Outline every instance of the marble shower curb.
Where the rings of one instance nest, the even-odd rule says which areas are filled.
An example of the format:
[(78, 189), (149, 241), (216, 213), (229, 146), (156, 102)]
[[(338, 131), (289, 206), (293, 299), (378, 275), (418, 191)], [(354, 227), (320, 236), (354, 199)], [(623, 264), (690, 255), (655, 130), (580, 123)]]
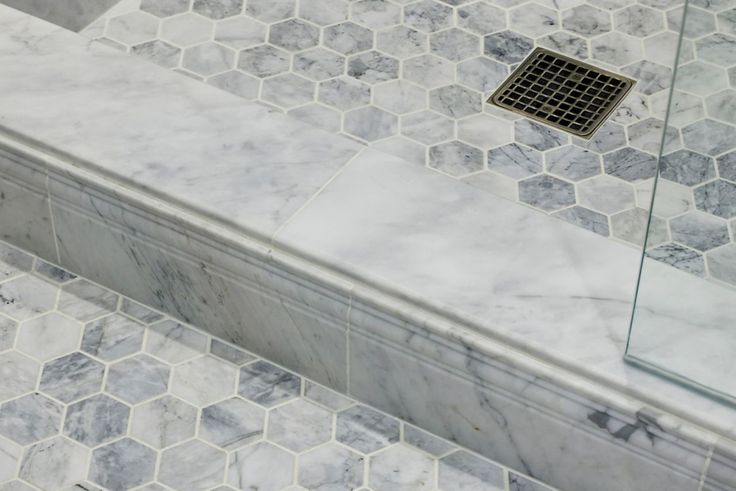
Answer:
[[(306, 261), (181, 210), (54, 157), (5, 139), (0, 156), (5, 201), (0, 208), (0, 225), (4, 239), (126, 295), (254, 351), (318, 381), (565, 490), (728, 490), (736, 483), (734, 451), (730, 441), (590, 381), (463, 327), (458, 323), (329, 272)], [(36, 213), (45, 208), (48, 212), (40, 218)], [(22, 201), (23, 207), (7, 206)]]
[[(319, 382), (453, 440), (511, 467), (566, 491), (727, 490), (736, 486), (734, 428), (716, 419), (685, 417), (691, 408), (663, 408), (657, 394), (645, 397), (646, 388), (626, 387), (573, 372), (576, 363), (553, 363), (556, 359), (469, 319), (432, 306), (421, 297), (344, 274), (297, 253), (303, 246), (284, 235), (296, 213), (313, 206), (320, 193), (342, 175), (385, 155), (310, 129), (239, 101), (239, 113), (230, 108), (232, 99), (171, 74), (111, 52), (88, 52), (86, 43), (30, 20), (21, 27), (31, 26), (34, 49), (46, 55), (44, 62), (90, 64), (137, 63), (125, 72), (134, 83), (163, 84), (148, 103), (180, 104), (187, 119), (161, 120), (178, 126), (161, 129), (152, 141), (163, 145), (155, 155), (161, 161), (182, 154), (181, 146), (167, 145), (167, 137), (189, 143), (205, 157), (217, 157), (220, 171), (241, 170), (240, 181), (213, 180), (219, 187), (201, 186), (200, 161), (182, 156), (174, 183), (128, 153), (132, 137), (147, 134), (129, 126), (141, 115), (124, 111), (125, 100), (111, 106), (124, 120), (111, 126), (107, 111), (85, 106), (80, 109), (100, 118), (69, 131), (51, 124), (36, 132), (40, 117), (30, 117), (22, 102), (39, 93), (23, 92), (13, 76), (40, 84), (9, 64), (4, 83), (22, 93), (22, 97), (0, 99), (0, 128), (5, 128), (0, 146), (0, 233), (3, 239), (83, 276), (273, 360)], [(260, 118), (256, 126), (302, 135), (303, 139), (319, 138), (320, 150), (293, 165), (265, 171), (255, 161), (272, 155), (225, 151), (218, 144), (244, 143), (212, 140), (217, 136), (236, 136), (248, 118)], [(46, 101), (49, 118), (66, 115), (65, 105), (115, 94), (122, 99), (128, 86), (108, 88), (106, 76), (88, 72), (68, 87), (59, 84), (69, 98)], [(291, 192), (263, 205), (271, 191), (259, 171)], [(96, 141), (120, 125), (127, 133), (112, 141)], [(191, 128), (212, 130), (192, 143)], [(309, 185), (293, 191), (290, 184), (304, 176)], [(200, 96), (216, 108), (205, 113), (198, 104)], [(190, 92), (165, 98), (172, 89), (165, 83)], [(9, 59), (20, 56), (11, 44), (3, 54)], [(49, 135), (41, 143), (24, 133)], [(41, 75), (53, 75), (55, 67), (38, 69)], [(424, 170), (407, 167), (421, 181)], [(409, 165), (389, 159), (382, 165)], [(230, 117), (236, 124), (215, 125)]]

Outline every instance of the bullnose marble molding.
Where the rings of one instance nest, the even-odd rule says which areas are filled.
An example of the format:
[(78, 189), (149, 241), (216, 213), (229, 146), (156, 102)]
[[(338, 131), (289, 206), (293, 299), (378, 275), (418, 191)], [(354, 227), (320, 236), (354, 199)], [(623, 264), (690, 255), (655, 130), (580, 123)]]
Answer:
[(634, 250), (401, 160), (118, 52), (11, 9), (0, 6), (0, 237), (50, 262), (254, 352), (314, 380), (467, 447), (509, 467), (565, 491), (725, 491), (736, 487), (736, 411), (622, 363), (638, 257)]

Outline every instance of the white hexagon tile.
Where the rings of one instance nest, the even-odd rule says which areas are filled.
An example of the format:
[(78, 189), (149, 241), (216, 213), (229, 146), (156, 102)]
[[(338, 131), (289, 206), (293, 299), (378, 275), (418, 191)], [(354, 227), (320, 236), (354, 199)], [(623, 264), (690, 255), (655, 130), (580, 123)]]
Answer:
[[(736, 9), (732, 2), (693, 1), (689, 7), (668, 128), (664, 124), (683, 10), (682, 0), (124, 0), (82, 33), (250, 100), (256, 100), (329, 131), (337, 132), (616, 240), (638, 246), (643, 242), (662, 134), (666, 153), (648, 246), (651, 256), (685, 271), (736, 285), (734, 230), (736, 214), (736, 153), (736, 94)], [(535, 46), (542, 46), (632, 77), (638, 81), (632, 93), (591, 140), (585, 141), (490, 106), (485, 100)], [(682, 237), (702, 233), (714, 239), (696, 247)]]
[(187, 326), (12, 247), (0, 241), (0, 476), (0, 491), (82, 491), (169, 490), (350, 491), (453, 491), (457, 490), (548, 491), (552, 489), (392, 417), (332, 391), (254, 355)]

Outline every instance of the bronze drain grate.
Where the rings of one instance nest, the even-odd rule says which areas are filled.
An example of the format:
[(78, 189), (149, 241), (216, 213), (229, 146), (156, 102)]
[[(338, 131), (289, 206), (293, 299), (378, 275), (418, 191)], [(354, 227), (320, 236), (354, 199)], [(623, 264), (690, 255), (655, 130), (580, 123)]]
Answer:
[(487, 101), (492, 104), (560, 129), (583, 138), (590, 138), (614, 110), (635, 84), (634, 80), (599, 68), (559, 54), (543, 48), (536, 48), (495, 92)]

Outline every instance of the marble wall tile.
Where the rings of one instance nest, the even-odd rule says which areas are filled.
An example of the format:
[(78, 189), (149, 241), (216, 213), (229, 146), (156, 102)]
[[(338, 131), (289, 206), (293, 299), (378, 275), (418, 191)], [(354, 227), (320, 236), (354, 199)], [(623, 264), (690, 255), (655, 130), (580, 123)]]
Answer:
[[(674, 490), (696, 491), (707, 451), (663, 433), (643, 414), (619, 415), (614, 409), (549, 391), (540, 381), (535, 382), (520, 373), (515, 373), (507, 367), (500, 371), (463, 343), (443, 348), (433, 343), (429, 334), (407, 324), (389, 324), (356, 306), (351, 321), (351, 395), (451, 440), (460, 442), (488, 457), (559, 488), (573, 491), (580, 490), (642, 491), (659, 486)], [(525, 387), (525, 399), (520, 401), (515, 394), (521, 386)], [(412, 395), (406, 394), (404, 387), (412, 387)], [(596, 469), (589, 473), (582, 469)]]
[[(278, 273), (263, 262), (226, 247), (199, 242), (196, 235), (181, 228), (161, 228), (152, 216), (130, 211), (92, 196), (84, 211), (54, 201), (55, 218), (58, 223), (57, 237), (62, 251), (61, 265), (111, 287), (143, 303), (168, 312), (187, 322), (207, 326), (213, 334), (262, 354), (293, 369), (298, 370), (333, 388), (344, 390), (346, 386), (346, 323), (347, 301), (343, 296), (284, 272)], [(95, 234), (95, 244), (88, 242), (80, 234)], [(184, 251), (175, 252), (164, 244), (184, 247)], [(65, 197), (74, 193), (65, 188)], [(148, 233), (157, 234), (148, 239)]]

